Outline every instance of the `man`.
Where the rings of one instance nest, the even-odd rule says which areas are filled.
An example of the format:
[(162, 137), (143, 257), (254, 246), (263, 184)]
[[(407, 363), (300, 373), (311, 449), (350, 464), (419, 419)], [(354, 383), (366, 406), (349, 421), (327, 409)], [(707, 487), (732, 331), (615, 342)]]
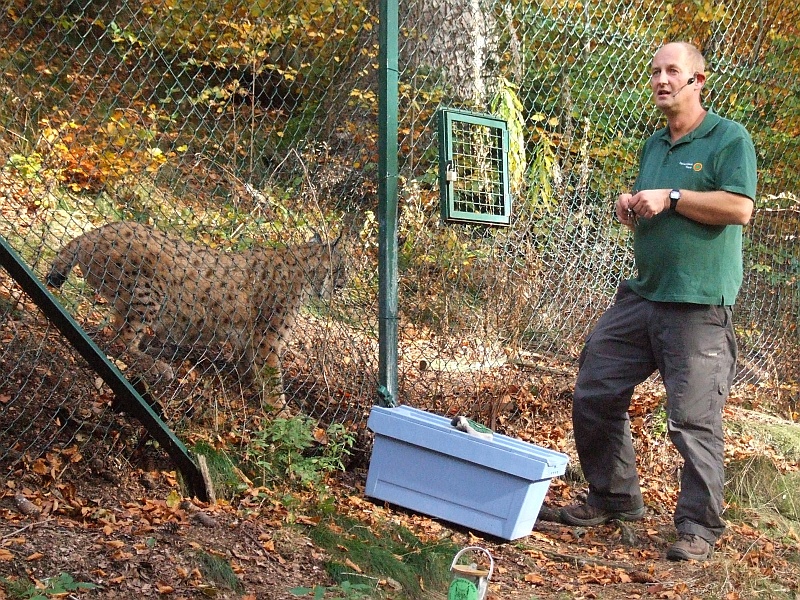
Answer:
[(587, 503), (562, 508), (562, 521), (579, 526), (596, 526), (613, 519), (638, 520), (645, 514), (627, 413), (635, 386), (659, 370), (667, 392), (666, 410), (669, 436), (684, 460), (674, 522), (679, 536), (666, 555), (671, 560), (706, 560), (726, 527), (721, 517), (723, 498), (723, 444), (722, 411), (735, 372), (736, 346), (730, 312), (742, 281), (742, 226), (750, 221), (756, 192), (756, 158), (751, 138), (742, 126), (706, 110), (700, 102), (705, 79), (705, 61), (697, 48), (685, 42), (664, 44), (653, 57), (650, 83), (654, 102), (666, 117), (667, 125), (647, 140), (643, 147), (633, 193), (622, 193), (615, 203), (618, 220), (634, 230), (634, 254), (638, 275), (620, 285), (613, 306), (603, 315), (587, 339), (581, 356), (572, 414), (577, 451), (589, 488)]

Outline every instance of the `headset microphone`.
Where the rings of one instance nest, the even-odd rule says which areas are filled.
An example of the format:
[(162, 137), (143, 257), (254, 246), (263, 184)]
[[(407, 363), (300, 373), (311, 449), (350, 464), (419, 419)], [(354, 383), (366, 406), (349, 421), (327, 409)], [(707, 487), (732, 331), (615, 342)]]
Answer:
[(685, 84), (675, 92), (672, 95), (673, 99), (674, 98), (686, 87), (691, 84), (695, 82), (695, 76), (690, 77)]

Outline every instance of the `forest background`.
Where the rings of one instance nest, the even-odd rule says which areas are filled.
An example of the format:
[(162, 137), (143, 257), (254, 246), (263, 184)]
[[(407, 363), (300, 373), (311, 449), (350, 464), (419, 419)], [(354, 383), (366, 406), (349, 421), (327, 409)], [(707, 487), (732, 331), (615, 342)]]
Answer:
[[(753, 136), (759, 159), (759, 200), (753, 223), (746, 228), (746, 279), (735, 317), (741, 352), (735, 407), (770, 415), (791, 433), (798, 411), (800, 284), (798, 177), (800, 107), (797, 95), (799, 10), (789, 2), (469, 2), (444, 1), (400, 3), (399, 74), (399, 397), (404, 403), (446, 414), (466, 414), (504, 432), (571, 454), (567, 419), (570, 379), (583, 337), (633, 267), (627, 232), (612, 220), (612, 200), (632, 182), (640, 143), (661, 124), (649, 101), (648, 64), (654, 50), (667, 39), (687, 39), (702, 48), (710, 66), (704, 101), (716, 112), (744, 123)], [(6, 2), (0, 26), (2, 191), (0, 232), (37, 275), (43, 276), (56, 249), (72, 236), (105, 222), (131, 218), (224, 250), (293, 243), (321, 230), (330, 240), (345, 232), (349, 279), (346, 288), (328, 303), (306, 312), (284, 366), (290, 399), (325, 431), (336, 423), (365, 438), (364, 424), (378, 392), (378, 159), (379, 7), (373, 2), (232, 2), (80, 0), (69, 2)], [(60, 477), (107, 461), (129, 476), (145, 437), (120, 425), (108, 392), (5, 273), (0, 288), (4, 348), (0, 381), (4, 465), (15, 487), (25, 472), (47, 474), (27, 495), (46, 504), (59, 480), (49, 460), (68, 467)], [(508, 228), (441, 223), (436, 115), (442, 106), (498, 115), (508, 121), (512, 220)], [(190, 444), (241, 452), (269, 425), (247, 409), (235, 383), (212, 360), (200, 358), (175, 382), (152, 381), (150, 390), (171, 428)], [(88, 329), (103, 333), (107, 311), (74, 279), (61, 299)], [(643, 446), (659, 440), (663, 398), (652, 380), (634, 410)], [(796, 468), (796, 451), (768, 436), (770, 487)], [(667, 454), (652, 475), (660, 479), (676, 458)], [(764, 439), (735, 425), (736, 441)], [(782, 530), (790, 549), (794, 524)], [(670, 501), (652, 489), (656, 506)]]

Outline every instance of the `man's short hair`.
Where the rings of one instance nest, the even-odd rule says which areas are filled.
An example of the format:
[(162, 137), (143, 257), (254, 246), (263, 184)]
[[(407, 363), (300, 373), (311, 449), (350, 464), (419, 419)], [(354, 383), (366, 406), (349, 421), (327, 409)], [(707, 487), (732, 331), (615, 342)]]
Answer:
[(676, 43), (682, 46), (686, 52), (690, 63), (692, 67), (693, 72), (705, 74), (705, 69), (706, 65), (704, 57), (698, 48), (694, 45), (688, 42), (681, 41)]

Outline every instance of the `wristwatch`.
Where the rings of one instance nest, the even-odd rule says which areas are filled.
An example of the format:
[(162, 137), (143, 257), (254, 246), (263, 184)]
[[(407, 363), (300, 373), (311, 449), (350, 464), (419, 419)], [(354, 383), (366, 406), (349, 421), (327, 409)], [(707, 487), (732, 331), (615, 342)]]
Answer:
[(676, 189), (672, 189), (669, 194), (670, 206), (670, 211), (675, 211), (678, 202), (681, 198), (681, 194), (680, 190)]

